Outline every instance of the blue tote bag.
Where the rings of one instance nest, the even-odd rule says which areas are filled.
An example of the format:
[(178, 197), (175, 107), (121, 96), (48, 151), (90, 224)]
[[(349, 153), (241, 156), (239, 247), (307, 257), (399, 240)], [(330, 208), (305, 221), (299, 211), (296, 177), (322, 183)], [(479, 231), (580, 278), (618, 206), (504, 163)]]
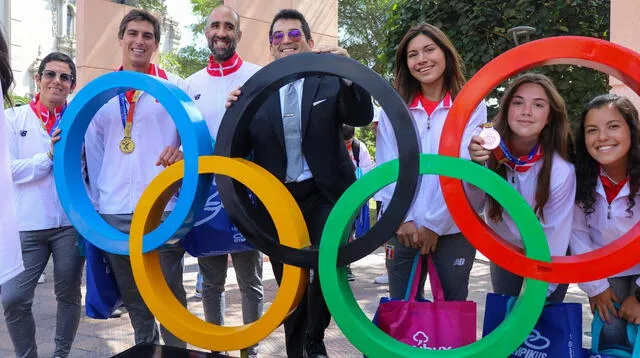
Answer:
[(187, 234), (182, 243), (186, 251), (191, 255), (195, 257), (213, 256), (233, 253), (245, 251), (254, 250), (254, 247), (248, 243), (246, 239), (229, 218), (226, 213), (220, 199), (216, 183), (214, 178), (204, 209), (196, 215), (194, 227)]
[[(525, 341), (510, 357), (542, 357), (553, 358), (557, 357), (576, 358), (582, 358), (582, 306), (577, 303), (546, 303), (539, 319), (530, 335)], [(508, 296), (491, 293), (487, 294), (483, 331), (483, 337), (489, 334), (503, 321), (511, 310), (516, 301), (515, 297)]]
[[(358, 216), (357, 216), (354, 224), (355, 236), (357, 238), (363, 237), (370, 228), (370, 223), (369, 204), (368, 200), (360, 209)], [(360, 178), (363, 174), (362, 169), (358, 166), (356, 169), (356, 178)]]
[(122, 305), (121, 296), (114, 276), (110, 266), (105, 257), (103, 251), (93, 245), (87, 240), (85, 240), (86, 268), (86, 284), (85, 307), (87, 316), (96, 319), (107, 319), (112, 314), (114, 310)]
[[(633, 348), (622, 346), (610, 346), (604, 347), (600, 345), (600, 338), (604, 323), (597, 312), (595, 313), (592, 323), (592, 346), (591, 350), (587, 349), (582, 350), (584, 353), (583, 358), (640, 358), (640, 347), (639, 326), (634, 324), (628, 323), (626, 327), (627, 339)], [(614, 303), (617, 309), (620, 309), (620, 304)]]

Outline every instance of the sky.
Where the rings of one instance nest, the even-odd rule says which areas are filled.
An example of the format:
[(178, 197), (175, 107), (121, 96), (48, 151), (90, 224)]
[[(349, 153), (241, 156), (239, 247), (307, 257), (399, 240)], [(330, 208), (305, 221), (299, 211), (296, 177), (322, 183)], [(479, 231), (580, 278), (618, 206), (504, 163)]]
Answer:
[(197, 38), (194, 39), (193, 34), (190, 28), (190, 25), (198, 21), (197, 17), (192, 14), (192, 8), (190, 0), (170, 0), (166, 1), (168, 14), (175, 20), (179, 22), (180, 26), (179, 27), (181, 35), (180, 43), (180, 47), (184, 47), (201, 40)]

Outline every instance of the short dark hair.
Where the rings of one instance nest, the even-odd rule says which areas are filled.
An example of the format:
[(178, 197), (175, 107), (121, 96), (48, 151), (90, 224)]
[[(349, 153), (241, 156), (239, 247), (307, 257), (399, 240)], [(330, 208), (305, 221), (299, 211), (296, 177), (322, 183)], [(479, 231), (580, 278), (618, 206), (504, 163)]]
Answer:
[(72, 59), (67, 55), (63, 53), (59, 52), (52, 52), (47, 55), (41, 62), (38, 69), (38, 73), (41, 79), (42, 78), (43, 72), (47, 63), (55, 61), (66, 63), (69, 67), (71, 71), (72, 79), (72, 86), (76, 84), (77, 75), (76, 74), (76, 67)]
[(125, 15), (121, 21), (119, 28), (118, 37), (119, 39), (123, 39), (126, 28), (128, 24), (132, 21), (147, 21), (153, 25), (154, 31), (155, 43), (159, 44), (161, 35), (160, 24), (157, 18), (146, 10), (138, 9), (133, 9)]
[(311, 39), (311, 31), (308, 23), (305, 18), (303, 14), (298, 11), (294, 9), (282, 9), (275, 15), (270, 26), (269, 31), (269, 41), (271, 44), (271, 39), (273, 32), (273, 28), (276, 21), (283, 19), (288, 19), (299, 20), (302, 26), (302, 30), (304, 34), (307, 41)]
[(9, 58), (8, 45), (4, 35), (0, 29), (0, 79), (4, 100), (12, 106), (11, 96), (10, 98), (9, 89), (14, 81), (12, 70), (10, 66)]
[(354, 127), (349, 125), (343, 124), (342, 127), (343, 140), (348, 140), (354, 138), (355, 134), (355, 129)]

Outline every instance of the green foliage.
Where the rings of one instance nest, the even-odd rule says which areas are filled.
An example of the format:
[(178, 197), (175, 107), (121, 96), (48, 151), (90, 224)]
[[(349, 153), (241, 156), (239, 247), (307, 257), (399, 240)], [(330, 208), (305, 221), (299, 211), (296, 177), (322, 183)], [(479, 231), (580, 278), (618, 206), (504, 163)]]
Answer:
[(207, 17), (211, 11), (216, 7), (223, 4), (223, 0), (191, 0), (192, 8), (192, 13), (201, 19), (198, 23), (192, 25), (191, 27), (193, 34), (200, 34), (203, 32)]
[(30, 98), (17, 95), (12, 93), (10, 96), (11, 100), (11, 103), (4, 101), (4, 108), (15, 107), (24, 105), (28, 104), (31, 100)]
[(163, 16), (167, 14), (166, 0), (127, 0), (126, 4), (134, 7), (141, 8), (154, 13), (159, 14)]
[(366, 144), (368, 150), (372, 158), (375, 158), (376, 148), (376, 134), (374, 130), (372, 125), (368, 125), (368, 126), (356, 128), (356, 132), (355, 137), (362, 142)]
[(210, 51), (206, 48), (199, 48), (193, 45), (191, 45), (178, 50), (174, 50), (166, 54), (160, 54), (160, 64), (163, 68), (180, 76), (184, 79), (207, 66), (208, 58)]
[(338, 22), (340, 34), (340, 46), (344, 47), (349, 52), (350, 56), (383, 76), (387, 68), (385, 62), (381, 61), (378, 56), (379, 49), (387, 36), (384, 29), (389, 13), (389, 9), (397, 0), (339, 0), (338, 17)]
[[(482, 66), (502, 53), (514, 47), (512, 36), (507, 33), (508, 29), (518, 26), (532, 26), (537, 30), (531, 36), (531, 40), (564, 35), (588, 36), (608, 40), (610, 4), (609, 0), (494, 0), (474, 1), (462, 0), (398, 0), (391, 8), (384, 30), (385, 40), (380, 48), (379, 60), (386, 64), (386, 71), (391, 72), (397, 46), (409, 27), (418, 23), (427, 22), (439, 27), (448, 35), (460, 53), (466, 65), (467, 78), (471, 78)], [(557, 65), (536, 68), (535, 72), (541, 72), (551, 77), (567, 103), (570, 118), (573, 122), (578, 119), (582, 106), (596, 95), (608, 92), (608, 77), (600, 72), (578, 66)], [(495, 90), (486, 98), (499, 98), (499, 93)], [(490, 108), (491, 116), (497, 112), (496, 104)]]

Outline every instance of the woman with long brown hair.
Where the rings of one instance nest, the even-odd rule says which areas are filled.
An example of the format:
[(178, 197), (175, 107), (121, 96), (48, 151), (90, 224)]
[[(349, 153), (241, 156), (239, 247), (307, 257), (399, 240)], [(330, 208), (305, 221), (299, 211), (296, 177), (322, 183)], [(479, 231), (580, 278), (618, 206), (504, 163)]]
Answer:
[[(565, 103), (550, 79), (542, 74), (527, 73), (516, 78), (505, 91), (500, 103), (500, 109), (493, 126), (501, 136), (500, 146), (492, 152), (484, 147), (485, 142), (481, 136), (473, 136), (468, 147), (472, 160), (480, 164), (486, 165), (508, 181), (526, 200), (539, 218), (544, 230), (553, 256), (565, 256), (568, 248), (576, 187), (574, 168), (570, 161), (572, 143), (567, 112)], [(485, 221), (499, 236), (516, 245), (523, 247), (519, 232), (510, 216), (505, 214), (503, 209), (495, 199), (483, 195), (481, 201), (475, 205), (484, 206)], [(490, 268), (493, 288), (496, 293), (518, 297), (523, 282), (522, 278), (492, 263)], [(566, 293), (567, 285), (554, 285), (549, 288), (549, 301), (562, 302)]]
[[(386, 245), (386, 264), (389, 277), (389, 289), (391, 298), (402, 298), (407, 286), (413, 260), (416, 254), (431, 255), (442, 283), (446, 300), (466, 300), (468, 293), (468, 282), (476, 250), (461, 233), (453, 221), (444, 201), (438, 177), (424, 174), (421, 179), (420, 188), (404, 222)], [(441, 30), (431, 24), (422, 24), (410, 28), (398, 46), (395, 63), (395, 87), (409, 107), (418, 135), (422, 153), (437, 154), (444, 123), (452, 105), (465, 82), (463, 62), (452, 43)], [(391, 126), (385, 113), (381, 111), (378, 128), (376, 161), (380, 164), (399, 157)], [(473, 129), (486, 122), (486, 106), (483, 101), (475, 110), (465, 130), (463, 144), (470, 140)], [(390, 199), (394, 184), (379, 192), (384, 208)], [(426, 263), (421, 274), (420, 288), (424, 284)], [(460, 154), (468, 158), (468, 151), (463, 147)], [(418, 289), (417, 298), (422, 298), (422, 289)]]
[[(585, 106), (576, 135), (576, 176), (578, 185), (572, 235), (570, 245), (572, 253), (581, 254), (609, 245), (637, 224), (640, 219), (639, 210), (640, 198), (638, 194), (640, 187), (640, 124), (637, 110), (628, 98), (613, 94), (604, 94), (594, 98)], [(640, 324), (640, 263), (612, 277), (579, 284), (580, 288), (588, 295), (592, 311), (608, 323), (603, 326), (600, 338), (600, 347), (625, 346), (631, 349), (632, 345), (627, 340), (626, 328), (627, 323)], [(615, 307), (614, 303), (620, 304), (619, 308)]]

